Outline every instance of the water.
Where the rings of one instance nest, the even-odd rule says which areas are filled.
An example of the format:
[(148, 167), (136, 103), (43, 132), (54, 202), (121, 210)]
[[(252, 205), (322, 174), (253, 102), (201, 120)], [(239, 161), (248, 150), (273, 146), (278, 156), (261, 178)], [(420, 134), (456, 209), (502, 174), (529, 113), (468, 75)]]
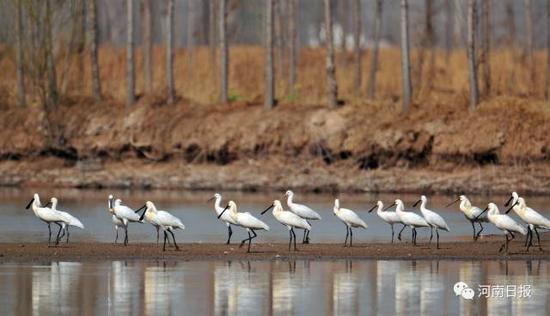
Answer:
[[(107, 211), (107, 197), (110, 192), (123, 199), (124, 203), (137, 209), (147, 200), (154, 201), (159, 209), (166, 210), (181, 218), (186, 226), (186, 230), (177, 232), (177, 239), (183, 242), (224, 242), (227, 234), (225, 225), (216, 219), (213, 209), (213, 202), (205, 202), (215, 192), (145, 191), (107, 191), (64, 189), (45, 190), (25, 190), (5, 188), (0, 190), (0, 242), (22, 242), (43, 241), (47, 239), (47, 226), (35, 217), (32, 211), (23, 209), (35, 191), (39, 193), (44, 204), (53, 195), (59, 199), (59, 209), (69, 211), (80, 219), (87, 228), (83, 231), (73, 227), (70, 238), (74, 241), (92, 241), (111, 242), (115, 237), (110, 215)], [(401, 197), (409, 207), (418, 199), (418, 195), (396, 195), (340, 194), (341, 206), (353, 209), (369, 224), (368, 230), (357, 230), (354, 235), (354, 242), (388, 241), (391, 235), (389, 226), (380, 220), (375, 213), (365, 212), (379, 199), (390, 205), (396, 197)], [(311, 237), (313, 242), (341, 242), (345, 236), (345, 227), (332, 213), (334, 197), (328, 194), (302, 194), (298, 193), (294, 200), (309, 205), (320, 213), (324, 220), (312, 222), (313, 226)], [(276, 198), (281, 198), (282, 193), (239, 193), (231, 192), (224, 195), (224, 199), (230, 198), (237, 201), (240, 211), (250, 211), (266, 222), (272, 229), (268, 232), (260, 232), (257, 242), (286, 242), (288, 237), (287, 229), (275, 221), (270, 212), (260, 217), (259, 212), (266, 208)], [(456, 198), (449, 196), (434, 196), (429, 199), (429, 207), (441, 213), (451, 229), (451, 233), (441, 232), (441, 240), (457, 240), (471, 238), (471, 227), (459, 210), (456, 204), (449, 208), (443, 207)], [(129, 229), (130, 241), (153, 242), (156, 237), (154, 229), (149, 225), (132, 224)], [(543, 213), (550, 213), (550, 197), (527, 197), (528, 204)], [(507, 200), (507, 196), (497, 196), (483, 197), (475, 196), (471, 198), (476, 206), (484, 207), (490, 200), (501, 206)], [(246, 231), (236, 228), (233, 237), (235, 241), (246, 237)], [(485, 234), (501, 234), (491, 225), (486, 225)], [(427, 237), (429, 233), (427, 229), (419, 229), (419, 240)]]
[[(149, 315), (208, 315), (259, 315), (264, 314), (287, 315), (291, 314), (322, 315), (330, 314), (383, 315), (547, 315), (550, 311), (548, 300), (550, 293), (550, 265), (545, 261), (368, 261), (210, 261), (202, 262), (160, 261), (156, 262), (138, 261), (88, 262), (46, 262), (38, 264), (0, 264), (0, 314), (5, 315), (58, 315), (62, 314), (83, 315), (124, 315), (128, 314)], [(475, 298), (471, 302), (455, 295), (452, 288), (456, 281), (463, 281), (477, 291), (478, 284), (497, 285), (532, 285), (531, 298)]]

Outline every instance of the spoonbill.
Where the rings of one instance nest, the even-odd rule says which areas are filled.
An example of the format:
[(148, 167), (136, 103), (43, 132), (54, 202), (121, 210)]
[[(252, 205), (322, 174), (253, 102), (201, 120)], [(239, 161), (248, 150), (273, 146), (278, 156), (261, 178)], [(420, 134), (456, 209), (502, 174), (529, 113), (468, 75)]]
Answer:
[(119, 227), (124, 227), (124, 225), (123, 221), (116, 216), (114, 212), (113, 206), (114, 206), (112, 202), (111, 203), (112, 197), (112, 195), (109, 196), (108, 207), (109, 212), (112, 216), (112, 222), (115, 228), (116, 235), (114, 243), (116, 244), (118, 239), (118, 231)]
[[(125, 231), (124, 245), (126, 246), (128, 243), (128, 226), (130, 222), (142, 222), (139, 215), (134, 212), (130, 207), (123, 205), (121, 199), (117, 198), (113, 203), (114, 196), (111, 194), (108, 199), (109, 203), (109, 209), (112, 209), (114, 215), (121, 221)], [(117, 234), (118, 236), (118, 229)]]
[(229, 212), (232, 219), (237, 223), (236, 225), (240, 226), (246, 229), (248, 234), (249, 238), (242, 240), (238, 248), (241, 248), (248, 240), (248, 248), (247, 252), (250, 252), (251, 245), (252, 239), (257, 237), (255, 230), (264, 230), (269, 231), (269, 226), (260, 220), (251, 215), (249, 212), (245, 212), (239, 213), (235, 201), (230, 200), (228, 204), (220, 214), (217, 218), (221, 218), (225, 212)]
[(69, 213), (65, 211), (57, 210), (57, 206), (58, 202), (57, 198), (53, 197), (52, 197), (50, 201), (51, 205), (51, 209), (61, 214), (61, 215), (67, 220), (61, 223), (63, 231), (62, 235), (59, 237), (61, 240), (66, 233), (66, 243), (68, 243), (70, 234), (69, 231), (69, 226), (74, 226), (79, 228), (84, 229), (84, 226), (79, 219)]
[(392, 236), (391, 242), (393, 243), (394, 241), (394, 224), (398, 224), (399, 223), (403, 224), (403, 227), (406, 227), (401, 221), (398, 216), (396, 212), (388, 211), (383, 211), (384, 206), (382, 201), (379, 200), (376, 205), (373, 206), (368, 212), (372, 212), (376, 207), (377, 209), (377, 214), (380, 218), (391, 226)]
[(541, 251), (543, 250), (540, 242), (540, 237), (537, 229), (543, 229), (547, 230), (550, 229), (550, 220), (546, 218), (542, 215), (533, 209), (527, 206), (524, 198), (518, 196), (517, 192), (513, 192), (511, 197), (506, 204), (506, 206), (511, 205), (509, 209), (504, 213), (507, 214), (513, 209), (516, 214), (527, 224), (527, 232), (526, 245), (528, 252), (531, 245), (532, 247), (533, 231), (536, 233), (537, 237), (539, 250)]
[(272, 213), (276, 220), (287, 227), (289, 231), (290, 236), (289, 243), (289, 252), (291, 249), (291, 245), (293, 239), (294, 241), (294, 250), (297, 251), (296, 242), (296, 236), (293, 228), (303, 229), (308, 231), (311, 230), (311, 225), (304, 219), (292, 212), (284, 210), (280, 201), (276, 199), (272, 204), (261, 213), (262, 215), (268, 211), (269, 209), (273, 208)]
[[(293, 191), (287, 190), (284, 196), (287, 197), (287, 204), (290, 210), (290, 211), (303, 218), (307, 220), (321, 220), (321, 216), (314, 210), (307, 206), (302, 204), (294, 203), (293, 199), (294, 195)], [(309, 236), (310, 230), (304, 230), (303, 241), (304, 245), (309, 243)]]
[[(505, 214), (500, 214), (497, 205), (494, 203), (489, 203), (479, 216), (487, 211), (488, 211), (487, 216), (489, 221), (495, 225), (496, 227), (505, 232), (505, 236), (506, 240), (504, 244), (499, 248), (499, 254), (504, 248), (506, 255), (508, 252), (508, 243), (515, 238), (513, 232), (521, 233), (522, 235), (526, 235), (526, 229), (515, 221), (509, 216)], [(509, 240), (508, 235), (509, 233), (511, 237)]]
[(367, 228), (367, 224), (353, 211), (349, 209), (343, 208), (340, 207), (339, 199), (335, 199), (333, 210), (334, 214), (346, 225), (346, 237), (344, 245), (345, 248), (347, 246), (348, 234), (350, 239), (350, 247), (352, 247), (352, 241), (353, 237), (352, 228), (361, 227), (365, 229)]
[(147, 221), (154, 225), (159, 227), (163, 230), (164, 236), (163, 251), (165, 251), (167, 238), (169, 239), (167, 232), (171, 234), (176, 250), (179, 250), (179, 246), (177, 245), (173, 231), (177, 229), (185, 230), (185, 227), (181, 220), (168, 212), (161, 210), (157, 210), (153, 202), (147, 201), (145, 205), (135, 211), (138, 212), (145, 209), (138, 221), (143, 221), (144, 217), (147, 218)]
[[(473, 240), (476, 242), (480, 235), (483, 230), (482, 222), (488, 222), (487, 216), (480, 216), (482, 209), (478, 207), (472, 205), (469, 199), (464, 195), (460, 195), (457, 199), (445, 206), (448, 207), (460, 201), (459, 208), (466, 218), (471, 223), (473, 231)], [(480, 229), (476, 235), (476, 229), (474, 223), (479, 223)]]
[(36, 217), (45, 222), (48, 226), (49, 235), (48, 242), (48, 246), (51, 242), (51, 223), (55, 223), (59, 228), (56, 239), (56, 245), (59, 244), (59, 238), (62, 228), (62, 223), (66, 223), (67, 219), (61, 214), (47, 207), (42, 206), (39, 197), (39, 196), (36, 192), (30, 201), (25, 208), (26, 209), (32, 208), (33, 211)]
[(439, 248), (439, 234), (438, 230), (440, 229), (444, 230), (448, 232), (450, 231), (448, 226), (444, 219), (438, 214), (433, 211), (426, 208), (427, 201), (427, 197), (424, 195), (420, 196), (422, 197), (412, 206), (415, 207), (421, 202), (420, 210), (423, 216), (426, 221), (430, 226), (430, 238), (429, 243), (430, 245), (433, 238), (433, 229), (435, 229), (437, 239), (436, 244), (436, 248), (440, 249)]
[(237, 225), (237, 224), (230, 215), (229, 213), (222, 214), (224, 215), (220, 217), (219, 216), (223, 211), (224, 209), (221, 205), (222, 196), (218, 193), (215, 193), (213, 197), (211, 197), (208, 201), (215, 199), (214, 207), (215, 211), (218, 216), (219, 220), (220, 219), (227, 225), (228, 231), (228, 238), (226, 244), (230, 244), (231, 237), (233, 232), (232, 231), (231, 225)]
[(423, 217), (417, 214), (412, 212), (404, 211), (405, 208), (403, 203), (400, 199), (396, 199), (394, 203), (385, 209), (386, 210), (396, 205), (396, 212), (399, 218), (404, 225), (411, 227), (412, 233), (412, 241), (413, 245), (417, 245), (416, 241), (417, 233), (416, 228), (419, 227), (430, 227), (430, 226)]

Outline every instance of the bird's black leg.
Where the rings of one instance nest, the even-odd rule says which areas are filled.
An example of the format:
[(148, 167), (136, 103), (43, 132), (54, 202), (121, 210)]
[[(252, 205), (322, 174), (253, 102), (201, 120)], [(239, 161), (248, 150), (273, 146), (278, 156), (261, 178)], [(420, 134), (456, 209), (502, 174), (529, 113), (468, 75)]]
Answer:
[(68, 227), (63, 227), (62, 225), (61, 235), (59, 235), (59, 240), (58, 242), (62, 241), (60, 240), (65, 236), (66, 228)]
[(172, 236), (175, 248), (177, 249), (175, 250), (179, 250), (179, 246), (177, 245), (173, 231), (171, 229), (167, 231), (172, 235)]
[(127, 246), (128, 244), (128, 225), (125, 225), (124, 228), (125, 228), (125, 232), (124, 245)]
[(158, 226), (156, 226), (156, 229), (157, 240), (156, 242), (158, 246), (159, 240), (159, 231), (160, 227)]
[(394, 241), (394, 224), (391, 224), (392, 237), (391, 242), (392, 244)]
[(48, 223), (47, 222), (49, 233), (48, 245), (50, 245), (51, 241), (51, 227), (50, 225), (52, 224)]
[(251, 231), (253, 235), (249, 240), (247, 253), (248, 252), (249, 253), (250, 251), (252, 239), (255, 239), (253, 238), (257, 237), (257, 235), (254, 230), (255, 229), (251, 229)]
[[(289, 239), (288, 250), (290, 253), (292, 240), (293, 236), (292, 233), (292, 229), (293, 228), (289, 229)], [(304, 234), (305, 236), (305, 231)]]
[(416, 245), (415, 234), (415, 229), (416, 228), (412, 227), (411, 232), (411, 240), (413, 245)]
[(350, 234), (350, 249), (352, 246), (352, 242), (353, 236), (352, 227), (349, 228)]
[(540, 238), (538, 231), (536, 227), (534, 227), (534, 230), (536, 234), (538, 242), (539, 250), (542, 251), (543, 251), (543, 249), (541, 245)]
[(529, 243), (529, 239), (531, 231), (531, 230), (529, 225), (527, 225), (527, 233), (526, 238), (524, 243), (524, 247), (528, 247), (529, 249), (528, 245)]
[(404, 223), (403, 226), (398, 235), (398, 240), (401, 241), (401, 235), (403, 231), (406, 227), (406, 226)]
[(232, 229), (230, 225), (228, 227), (228, 238), (226, 244), (230, 244), (231, 237), (232, 235)]
[(506, 246), (508, 241), (508, 235), (509, 234), (505, 233), (505, 237), (506, 239), (505, 243), (500, 246), (502, 247), (500, 247), (498, 252), (500, 253)]
[(56, 223), (59, 227), (59, 228), (56, 238), (56, 243), (54, 244), (58, 245), (59, 243), (60, 234), (62, 229), (62, 225), (56, 222)]
[(244, 244), (245, 242), (246, 244), (247, 240), (248, 242), (251, 237), (250, 231), (248, 231), (248, 235), (249, 237), (241, 241), (240, 245), (239, 246), (240, 249)]
[(476, 241), (477, 241), (476, 235), (476, 231), (474, 223), (474, 221), (471, 221), (471, 223), (473, 231), (473, 240)]
[(164, 238), (163, 247), (163, 251), (165, 251), (166, 247), (167, 234), (165, 230), (163, 230)]
[(309, 239), (310, 231), (311, 230), (307, 230), (306, 240), (306, 244), (309, 244), (310, 242), (310, 237)]
[[(293, 229), (291, 229), (292, 235), (293, 235), (294, 245), (294, 251), (297, 251), (296, 240), (296, 235)], [(308, 233), (309, 235), (309, 230)]]
[(479, 226), (480, 226), (480, 230), (478, 231), (475, 239), (477, 240), (480, 236), (482, 231), (483, 231), (484, 228), (483, 227), (481, 222), (478, 222)]
[(437, 249), (439, 249), (439, 235), (437, 227), (436, 229), (437, 243)]
[(430, 234), (429, 245), (431, 245), (431, 242), (433, 238), (433, 228), (434, 227), (430, 226)]
[(118, 226), (115, 226), (116, 235), (115, 240), (115, 242), (113, 243), (117, 244), (118, 236)]
[(344, 247), (348, 246), (347, 245), (347, 242), (349, 234), (349, 228), (346, 224), (346, 236), (344, 244), (343, 248)]
[(68, 245), (69, 241), (70, 234), (69, 231), (69, 226), (67, 226), (66, 229), (66, 242)]

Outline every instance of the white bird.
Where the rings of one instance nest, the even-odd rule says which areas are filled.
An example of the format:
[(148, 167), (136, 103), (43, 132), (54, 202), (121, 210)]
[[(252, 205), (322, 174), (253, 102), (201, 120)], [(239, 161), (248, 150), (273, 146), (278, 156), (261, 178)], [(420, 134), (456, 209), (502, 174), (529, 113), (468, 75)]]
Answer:
[(430, 226), (430, 238), (429, 243), (431, 244), (433, 237), (433, 229), (435, 229), (437, 238), (436, 244), (439, 249), (439, 235), (438, 230), (440, 229), (444, 230), (448, 232), (450, 231), (448, 226), (444, 219), (438, 214), (433, 211), (426, 208), (427, 200), (426, 196), (422, 195), (420, 199), (412, 206), (415, 207), (419, 203), (421, 203), (420, 210), (423, 216), (426, 221)]
[(537, 229), (543, 229), (547, 230), (550, 229), (550, 220), (545, 217), (533, 209), (527, 206), (524, 198), (520, 197), (516, 192), (512, 192), (512, 195), (505, 205), (507, 206), (511, 204), (510, 208), (504, 213), (507, 214), (513, 209), (516, 214), (527, 224), (527, 230), (526, 245), (528, 252), (531, 245), (532, 247), (533, 231), (536, 233), (538, 241), (539, 250), (543, 251), (540, 241), (540, 237)]
[(296, 242), (296, 236), (294, 230), (296, 228), (303, 229), (309, 231), (311, 230), (311, 225), (304, 219), (292, 212), (284, 210), (282, 205), (279, 200), (275, 200), (271, 206), (270, 206), (261, 213), (262, 215), (268, 211), (269, 209), (273, 208), (272, 213), (276, 220), (287, 227), (289, 231), (290, 236), (289, 243), (289, 252), (291, 249), (291, 243), (294, 238), (294, 250), (297, 251)]
[(143, 209), (145, 209), (140, 218), (138, 219), (141, 221), (146, 217), (148, 222), (154, 225), (159, 227), (163, 230), (164, 236), (163, 251), (165, 251), (166, 245), (166, 241), (169, 240), (167, 232), (171, 234), (176, 250), (179, 250), (173, 231), (177, 229), (185, 229), (185, 227), (181, 220), (168, 212), (161, 210), (157, 210), (153, 202), (147, 201), (145, 205), (135, 211), (138, 212)]
[(248, 212), (239, 213), (235, 202), (231, 200), (217, 218), (221, 218), (225, 212), (229, 212), (232, 219), (238, 224), (235, 225), (245, 228), (247, 231), (249, 238), (242, 240), (239, 246), (240, 249), (248, 240), (248, 248), (247, 252), (250, 252), (251, 243), (253, 239), (257, 237), (255, 230), (264, 230), (269, 231), (269, 226), (262, 221), (258, 219), (253, 216)]
[(213, 197), (208, 200), (209, 202), (213, 199), (215, 199), (214, 207), (215, 211), (218, 216), (218, 218), (222, 220), (226, 225), (228, 229), (228, 238), (226, 244), (230, 244), (230, 240), (232, 235), (232, 230), (231, 225), (237, 225), (237, 224), (233, 219), (228, 212), (224, 213), (221, 217), (219, 217), (221, 213), (222, 213), (224, 209), (221, 205), (222, 196), (218, 193), (215, 193)]
[(416, 245), (416, 239), (417, 235), (416, 228), (419, 227), (430, 227), (430, 226), (423, 217), (417, 214), (412, 212), (408, 212), (404, 211), (405, 208), (403, 203), (400, 199), (396, 199), (393, 205), (388, 206), (385, 210), (386, 210), (396, 205), (396, 211), (395, 211), (398, 215), (402, 223), (407, 226), (411, 227), (412, 233), (412, 241), (413, 245)]
[[(124, 245), (126, 246), (128, 243), (128, 226), (130, 222), (141, 222), (140, 217), (135, 211), (128, 207), (122, 204), (121, 200), (117, 198), (113, 204), (113, 199), (114, 199), (113, 195), (109, 195), (109, 209), (112, 209), (113, 214), (121, 221), (125, 231)], [(117, 234), (118, 236), (118, 229)]]
[[(293, 191), (289, 190), (284, 194), (287, 198), (287, 206), (289, 207), (290, 211), (303, 218), (307, 220), (321, 220), (321, 216), (314, 210), (307, 206), (302, 204), (294, 203), (293, 199), (294, 195)], [(303, 241), (304, 245), (309, 243), (309, 231), (304, 229)]]
[(333, 210), (334, 214), (346, 225), (346, 237), (344, 245), (345, 248), (347, 246), (348, 234), (350, 239), (350, 247), (352, 247), (352, 239), (353, 237), (352, 228), (361, 227), (365, 229), (367, 228), (367, 224), (353, 211), (349, 209), (343, 208), (340, 207), (339, 199), (335, 199)]
[[(373, 206), (368, 212), (372, 212), (376, 207), (377, 209), (377, 214), (380, 218), (391, 226), (392, 236), (391, 242), (393, 243), (394, 241), (394, 224), (399, 224), (397, 223), (403, 224), (403, 227), (406, 227), (401, 221), (399, 217), (396, 212), (390, 211), (383, 211), (383, 202), (379, 200), (376, 205)], [(399, 239), (400, 241), (400, 237), (399, 235)]]
[(58, 213), (47, 207), (42, 206), (39, 197), (39, 196), (36, 192), (30, 201), (25, 208), (28, 209), (32, 206), (32, 209), (36, 217), (43, 221), (48, 225), (49, 235), (48, 242), (48, 246), (51, 242), (51, 223), (54, 223), (59, 226), (59, 228), (56, 239), (56, 246), (59, 242), (59, 238), (62, 228), (62, 223), (68, 223), (66, 218), (62, 214)]
[[(488, 222), (487, 216), (481, 216), (482, 210), (481, 208), (472, 205), (469, 199), (464, 195), (460, 195), (456, 200), (448, 204), (446, 207), (448, 207), (457, 202), (460, 201), (459, 208), (466, 218), (471, 223), (473, 231), (473, 238), (476, 242), (480, 235), (483, 230), (482, 222)], [(476, 235), (476, 229), (474, 223), (479, 223), (480, 229)]]
[(113, 206), (114, 206), (112, 202), (111, 202), (113, 198), (111, 194), (109, 197), (108, 204), (108, 210), (109, 212), (112, 216), (112, 222), (115, 228), (116, 235), (114, 243), (116, 244), (118, 239), (118, 231), (119, 227), (124, 227), (124, 225), (123, 221), (116, 216), (114, 212)]
[(59, 238), (61, 239), (66, 233), (66, 243), (70, 242), (69, 241), (69, 226), (74, 226), (79, 228), (84, 229), (84, 226), (79, 219), (65, 211), (57, 210), (57, 206), (58, 202), (57, 198), (53, 197), (52, 197), (50, 202), (51, 204), (51, 209), (59, 213), (65, 218), (67, 222), (63, 222), (61, 223), (63, 231), (62, 235)]
[[(520, 233), (526, 236), (526, 229), (515, 221), (509, 216), (505, 214), (500, 214), (497, 205), (494, 203), (489, 203), (487, 207), (482, 212), (482, 214), (488, 210), (488, 220), (501, 230), (505, 232), (505, 236), (506, 240), (504, 244), (500, 247), (499, 252), (501, 252), (505, 247), (505, 253), (508, 254), (508, 243), (515, 238), (514, 232)], [(509, 240), (508, 235), (509, 233), (511, 237)]]

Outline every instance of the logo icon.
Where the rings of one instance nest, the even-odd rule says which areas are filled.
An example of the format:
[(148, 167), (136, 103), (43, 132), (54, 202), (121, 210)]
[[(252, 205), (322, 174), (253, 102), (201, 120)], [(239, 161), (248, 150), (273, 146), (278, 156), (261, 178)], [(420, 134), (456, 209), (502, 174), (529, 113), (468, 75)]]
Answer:
[(468, 300), (472, 300), (474, 298), (475, 294), (474, 290), (469, 287), (466, 283), (462, 282), (458, 282), (454, 285), (453, 289), (456, 296), (463, 296), (461, 297)]

